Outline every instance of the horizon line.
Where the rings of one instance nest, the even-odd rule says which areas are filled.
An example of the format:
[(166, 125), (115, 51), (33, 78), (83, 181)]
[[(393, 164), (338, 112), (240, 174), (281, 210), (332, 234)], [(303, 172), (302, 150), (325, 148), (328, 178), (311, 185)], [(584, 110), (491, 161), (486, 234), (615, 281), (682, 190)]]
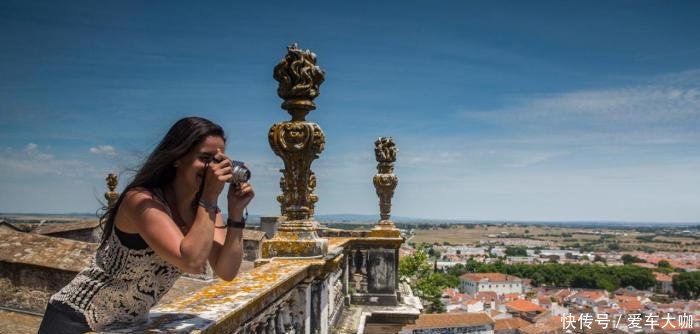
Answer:
[[(588, 219), (568, 220), (518, 220), (496, 219), (471, 219), (449, 218), (426, 218), (418, 217), (392, 216), (392, 218), (396, 219), (395, 223), (400, 224), (408, 220), (451, 223), (458, 224), (472, 223), (476, 224), (481, 223), (518, 224), (599, 224), (669, 224), (680, 225), (684, 224), (691, 225), (700, 225), (700, 221), (634, 221), (612, 220), (592, 220)], [(29, 216), (33, 215), (42, 216), (81, 216), (79, 217), (89, 216), (100, 217), (94, 213), (84, 212), (69, 212), (65, 213), (45, 212), (0, 212), (0, 216), (10, 216), (14, 215), (21, 216)], [(380, 216), (376, 214), (335, 213), (334, 213), (329, 214), (323, 214), (315, 215), (314, 218), (319, 218), (331, 216), (360, 216), (367, 219)], [(249, 213), (250, 216), (256, 216), (261, 217), (274, 215), (268, 215), (253, 213)], [(369, 221), (361, 220), (356, 222), (371, 222)], [(228, 213), (221, 211), (225, 214)]]

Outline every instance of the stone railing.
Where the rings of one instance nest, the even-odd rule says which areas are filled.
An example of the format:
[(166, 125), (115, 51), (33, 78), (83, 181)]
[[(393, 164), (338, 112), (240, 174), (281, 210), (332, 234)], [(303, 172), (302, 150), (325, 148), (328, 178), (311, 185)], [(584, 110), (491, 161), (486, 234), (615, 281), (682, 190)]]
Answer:
[[(412, 300), (412, 296), (401, 295), (398, 289), (395, 259), (397, 246), (403, 242), (402, 238), (378, 238), (369, 236), (371, 231), (353, 231), (330, 230), (319, 233), (328, 236), (329, 251), (327, 255), (311, 259), (277, 258), (260, 260), (253, 270), (241, 274), (230, 282), (217, 282), (205, 287), (189, 296), (153, 308), (147, 321), (136, 325), (112, 328), (104, 332), (115, 333), (178, 332), (191, 333), (334, 333), (341, 323), (342, 314), (348, 311), (348, 306), (363, 307), (362, 315), (371, 321), (373, 312), (378, 315), (392, 314), (389, 323), (399, 328), (416, 320), (420, 308)], [(362, 264), (353, 262), (358, 251), (364, 258)], [(380, 322), (386, 322), (387, 317), (375, 317)]]

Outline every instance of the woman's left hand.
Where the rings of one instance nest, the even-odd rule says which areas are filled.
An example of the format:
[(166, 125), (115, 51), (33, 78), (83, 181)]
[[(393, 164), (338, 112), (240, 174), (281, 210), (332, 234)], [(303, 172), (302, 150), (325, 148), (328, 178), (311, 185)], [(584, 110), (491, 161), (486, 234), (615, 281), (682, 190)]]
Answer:
[(251, 184), (247, 182), (243, 182), (238, 185), (232, 184), (229, 187), (228, 193), (227, 195), (229, 215), (237, 215), (242, 214), (244, 210), (250, 202), (254, 196), (254, 191)]

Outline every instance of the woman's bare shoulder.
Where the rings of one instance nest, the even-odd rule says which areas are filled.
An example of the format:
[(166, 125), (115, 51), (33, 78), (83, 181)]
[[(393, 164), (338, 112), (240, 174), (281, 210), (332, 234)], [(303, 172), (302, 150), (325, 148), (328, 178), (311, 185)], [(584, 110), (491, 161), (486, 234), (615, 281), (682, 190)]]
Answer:
[(124, 201), (122, 204), (128, 210), (141, 210), (149, 208), (153, 208), (165, 211), (165, 206), (152, 190), (150, 190), (144, 187), (136, 187), (131, 189), (125, 194)]

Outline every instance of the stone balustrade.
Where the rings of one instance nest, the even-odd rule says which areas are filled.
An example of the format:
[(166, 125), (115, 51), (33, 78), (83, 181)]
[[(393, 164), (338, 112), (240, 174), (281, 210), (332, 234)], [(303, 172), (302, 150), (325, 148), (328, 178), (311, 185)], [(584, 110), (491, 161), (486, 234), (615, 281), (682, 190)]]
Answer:
[[(274, 258), (260, 260), (253, 270), (241, 274), (230, 282), (219, 281), (205, 287), (189, 296), (153, 308), (147, 320), (138, 324), (111, 328), (104, 333), (151, 333), (155, 332), (186, 333), (335, 333), (343, 314), (350, 305), (377, 305), (383, 313), (394, 308), (401, 311), (393, 313), (393, 319), (402, 325), (413, 322), (419, 313), (418, 306), (401, 304), (404, 297), (398, 291), (395, 245), (401, 245), (402, 238), (369, 238), (370, 231), (321, 230), (321, 234), (329, 243), (329, 252), (325, 256), (313, 258)], [(359, 278), (350, 279), (357, 270), (365, 274), (361, 278), (367, 282), (365, 290), (355, 290), (350, 286), (354, 282), (357, 287)], [(353, 263), (353, 257), (358, 251), (366, 255), (361, 267)]]

